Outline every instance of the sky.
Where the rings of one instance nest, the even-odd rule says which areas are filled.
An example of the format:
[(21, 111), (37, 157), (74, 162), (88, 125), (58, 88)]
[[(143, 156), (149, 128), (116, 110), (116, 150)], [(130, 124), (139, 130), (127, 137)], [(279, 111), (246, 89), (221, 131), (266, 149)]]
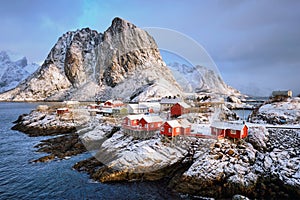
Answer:
[(62, 34), (68, 31), (88, 27), (103, 33), (110, 25), (113, 18), (117, 16), (129, 21), (141, 28), (156, 27), (174, 30), (191, 38), (202, 46), (214, 61), (226, 83), (244, 93), (259, 96), (269, 96), (273, 90), (293, 90), (295, 96), (300, 93), (300, 1), (296, 0), (219, 0), (191, 0), (187, 1), (171, 0), (154, 0), (148, 1), (136, 0), (20, 0), (0, 0), (0, 50), (9, 50), (26, 56), (30, 62), (42, 63), (55, 43)]

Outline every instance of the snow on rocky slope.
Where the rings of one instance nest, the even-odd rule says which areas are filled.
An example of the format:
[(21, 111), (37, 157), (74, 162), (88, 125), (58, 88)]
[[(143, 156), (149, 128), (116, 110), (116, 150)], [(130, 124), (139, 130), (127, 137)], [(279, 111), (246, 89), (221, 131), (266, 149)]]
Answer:
[(5, 51), (1, 51), (0, 54), (0, 93), (7, 91), (15, 87), (29, 76), (39, 67), (38, 65), (34, 63), (28, 64), (26, 57), (22, 57), (22, 58), (18, 57), (14, 58), (15, 57), (14, 55), (10, 55), (10, 53)]
[(33, 74), (28, 80), (9, 92), (0, 95), (0, 100), (24, 101), (25, 100), (63, 100), (67, 99), (86, 100), (95, 100), (95, 96), (102, 99), (119, 98), (129, 100), (139, 100), (139, 95), (143, 100), (160, 97), (162, 95), (182, 95), (182, 91), (170, 71), (162, 60), (157, 46), (153, 38), (146, 32), (127, 21), (116, 17), (112, 22), (112, 24), (103, 34), (88, 28), (74, 31), (70, 31), (61, 36), (50, 52), (40, 69)]
[(292, 98), (288, 98), (283, 101), (277, 102), (268, 101), (268, 102), (263, 105), (255, 112), (250, 116), (250, 121), (254, 123), (258, 123), (281, 124), (299, 124), (300, 122), (300, 98), (298, 97), (294, 97)]
[(239, 91), (225, 84), (225, 83), (219, 74), (213, 70), (203, 66), (189, 66), (185, 64), (181, 64), (177, 62), (169, 63), (168, 66), (171, 70), (175, 78), (185, 92), (195, 92), (199, 91), (230, 95), (239, 96), (241, 95)]
[(235, 194), (242, 194), (252, 198), (288, 198), (293, 199), (300, 195), (300, 165), (299, 139), (300, 135), (298, 130), (279, 130), (274, 129), (268, 130), (263, 127), (250, 127), (248, 140), (244, 141), (234, 142), (226, 139), (222, 141), (214, 142), (209, 148), (203, 148), (203, 146), (196, 146), (193, 158), (194, 161), (190, 168), (182, 174), (181, 178), (174, 183), (174, 188), (180, 192), (186, 192), (192, 194), (218, 198), (228, 198)]

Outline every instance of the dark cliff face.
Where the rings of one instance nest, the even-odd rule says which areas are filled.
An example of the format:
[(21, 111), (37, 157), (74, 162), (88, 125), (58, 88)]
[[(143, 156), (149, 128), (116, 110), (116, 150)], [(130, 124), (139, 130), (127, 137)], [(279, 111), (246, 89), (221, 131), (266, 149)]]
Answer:
[[(146, 32), (127, 21), (123, 20), (119, 18), (115, 18), (112, 22), (111, 26), (104, 32), (103, 39), (103, 43), (99, 47), (99, 57), (97, 69), (100, 73), (99, 82), (100, 82), (109, 86), (114, 87), (119, 83), (123, 81), (128, 75), (132, 73), (138, 68), (142, 68), (147, 61), (154, 62), (150, 60), (153, 58), (158, 62), (162, 62), (161, 56), (160, 56), (158, 48), (153, 38)], [(111, 51), (107, 52), (108, 48)]]
[(65, 74), (70, 82), (74, 87), (78, 87), (90, 80), (93, 80), (94, 65), (95, 61), (96, 54), (95, 50), (99, 43), (102, 36), (96, 32), (98, 31), (89, 30), (91, 29), (87, 28), (75, 33), (69, 45), (66, 50), (66, 54), (64, 62), (64, 68)]
[[(0, 99), (11, 100), (61, 100), (72, 97), (75, 90), (86, 90), (87, 85), (92, 84), (95, 89), (92, 93), (94, 95), (108, 88), (114, 88), (120, 84), (125, 82), (138, 71), (148, 69), (160, 72), (154, 79), (158, 80), (161, 72), (165, 71), (164, 75), (169, 82), (176, 82), (171, 73), (163, 62), (156, 44), (154, 40), (148, 33), (129, 22), (120, 18), (115, 18), (110, 26), (103, 34), (91, 29), (87, 28), (75, 31), (69, 31), (61, 36), (51, 50), (39, 71), (35, 72), (27, 81), (8, 93), (0, 95)], [(130, 84), (136, 87), (142, 87), (148, 75), (146, 74)], [(75, 97), (80, 100), (82, 96), (87, 97), (92, 97), (92, 94), (88, 93)], [(176, 95), (180, 89), (178, 85), (176, 85)], [(134, 93), (135, 88), (127, 88)], [(124, 94), (119, 98), (125, 98)], [(126, 93), (126, 96), (131, 95)]]

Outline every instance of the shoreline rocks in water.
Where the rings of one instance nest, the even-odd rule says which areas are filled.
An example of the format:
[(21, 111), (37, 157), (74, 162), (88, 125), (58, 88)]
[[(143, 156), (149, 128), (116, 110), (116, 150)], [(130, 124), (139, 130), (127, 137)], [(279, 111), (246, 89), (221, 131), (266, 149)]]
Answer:
[(40, 144), (36, 145), (35, 148), (40, 148), (36, 151), (38, 152), (42, 152), (50, 154), (32, 161), (30, 162), (46, 162), (52, 160), (56, 158), (60, 159), (64, 159), (64, 158), (76, 155), (83, 153), (87, 151), (86, 147), (83, 144), (76, 133), (71, 133), (69, 134), (60, 136), (52, 138), (46, 140), (42, 140)]
[(16, 124), (10, 129), (20, 131), (25, 133), (29, 136), (33, 137), (34, 136), (47, 136), (58, 135), (76, 132), (79, 127), (87, 123), (88, 120), (90, 119), (89, 114), (87, 111), (81, 109), (73, 110), (69, 113), (63, 114), (65, 115), (58, 116), (55, 111), (50, 109), (48, 110), (42, 110), (44, 111), (34, 110), (28, 114), (20, 115), (14, 123)]
[(74, 132), (76, 131), (76, 128), (73, 122), (61, 122), (56, 115), (57, 114), (52, 114), (42, 113), (37, 111), (33, 111), (28, 115), (24, 115), (19, 117), (17, 121), (15, 121), (15, 125), (12, 128), (12, 130), (17, 130), (25, 133), (30, 136), (49, 136), (53, 135), (64, 134)]

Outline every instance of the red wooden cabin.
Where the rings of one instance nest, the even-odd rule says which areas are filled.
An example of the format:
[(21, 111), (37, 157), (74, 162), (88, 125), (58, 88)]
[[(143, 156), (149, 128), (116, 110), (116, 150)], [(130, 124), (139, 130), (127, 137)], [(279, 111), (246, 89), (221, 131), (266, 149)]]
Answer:
[(245, 124), (235, 124), (224, 122), (213, 122), (211, 126), (211, 134), (218, 137), (219, 138), (229, 137), (230, 138), (244, 138), (248, 136), (248, 126)]
[(185, 119), (178, 119), (178, 121), (181, 125), (181, 135), (187, 135), (191, 134), (191, 123)]
[(98, 104), (90, 104), (89, 106), (88, 104), (88, 109), (99, 109), (102, 107)]
[(162, 126), (161, 129), (160, 133), (166, 136), (172, 136), (183, 135), (187, 135), (191, 133), (191, 124), (185, 119), (181, 119), (179, 120), (173, 120), (165, 122)]
[(178, 117), (184, 114), (185, 114), (189, 113), (190, 107), (189, 105), (184, 102), (179, 102), (175, 104), (170, 108), (171, 113), (171, 117)]
[(123, 126), (128, 127), (138, 127), (140, 119), (142, 118), (142, 115), (129, 115), (125, 117), (123, 121)]
[(140, 119), (139, 124), (140, 128), (146, 130), (159, 130), (163, 122), (163, 120), (158, 116), (154, 116), (148, 115), (150, 116), (144, 116)]
[(124, 106), (124, 103), (122, 101), (118, 100), (109, 100), (104, 103), (104, 107), (112, 107), (110, 108), (120, 107)]
[(56, 111), (57, 115), (62, 115), (69, 112), (69, 109), (65, 107), (66, 108), (58, 108)]

